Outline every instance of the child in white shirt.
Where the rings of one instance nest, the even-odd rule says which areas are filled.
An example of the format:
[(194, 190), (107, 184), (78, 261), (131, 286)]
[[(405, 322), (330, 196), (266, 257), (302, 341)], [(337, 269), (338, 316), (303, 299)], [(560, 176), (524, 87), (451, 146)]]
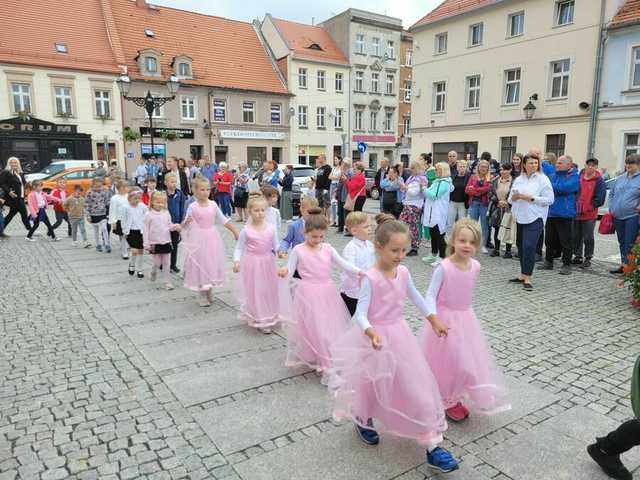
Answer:
[(278, 236), (280, 235), (281, 231), (281, 218), (280, 211), (274, 206), (278, 204), (279, 196), (278, 191), (276, 188), (269, 185), (264, 185), (261, 190), (263, 195), (267, 201), (269, 207), (266, 212), (266, 220), (268, 224), (273, 225), (275, 229)]
[[(354, 237), (345, 247), (343, 251), (343, 257), (350, 263), (354, 265), (364, 272), (368, 271), (375, 264), (375, 252), (373, 244), (369, 239), (370, 226), (368, 214), (360, 211), (348, 213), (345, 224), (348, 230)], [(360, 288), (360, 282), (356, 279), (348, 275), (342, 274), (341, 296), (351, 315), (353, 316), (356, 310)]]

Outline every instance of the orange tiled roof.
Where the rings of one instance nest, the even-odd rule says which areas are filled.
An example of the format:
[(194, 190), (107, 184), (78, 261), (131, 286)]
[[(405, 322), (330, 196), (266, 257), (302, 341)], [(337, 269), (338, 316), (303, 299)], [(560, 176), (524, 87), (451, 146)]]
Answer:
[(640, 0), (627, 0), (625, 4), (624, 4), (613, 18), (610, 24), (611, 27), (620, 27), (626, 25), (638, 23), (640, 22)]
[(476, 9), (496, 2), (496, 0), (444, 0), (441, 4), (413, 25), (410, 30), (423, 26), (464, 13), (471, 11)]
[[(0, 30), (0, 62), (15, 64), (116, 74), (120, 72), (114, 52), (108, 37), (102, 5), (102, 0), (1, 0), (0, 5), (0, 16), (2, 23)], [(57, 53), (55, 47), (57, 42), (67, 45), (68, 53)]]
[[(347, 65), (349, 63), (328, 32), (321, 27), (308, 25), (274, 18), (274, 23), (279, 32), (297, 58), (312, 60), (323, 61)], [(314, 44), (320, 47), (320, 49), (310, 48)]]
[[(129, 74), (132, 79), (151, 78), (141, 76), (136, 59), (139, 51), (152, 48), (161, 52), (160, 63), (163, 80), (168, 78), (172, 71), (171, 63), (176, 56), (183, 55), (192, 58), (193, 80), (181, 80), (184, 84), (189, 84), (258, 91), (283, 94), (288, 93), (251, 23), (238, 21), (166, 7), (138, 7), (133, 0), (110, 0), (115, 21), (126, 60)], [(145, 36), (145, 28), (154, 31), (154, 38)]]

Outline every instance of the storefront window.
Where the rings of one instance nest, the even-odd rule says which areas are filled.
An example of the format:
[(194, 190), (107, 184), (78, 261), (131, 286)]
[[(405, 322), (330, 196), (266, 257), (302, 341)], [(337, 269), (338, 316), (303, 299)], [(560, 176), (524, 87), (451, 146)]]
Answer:
[[(154, 156), (158, 159), (166, 159), (166, 148), (165, 144), (154, 144)], [(151, 149), (151, 144), (141, 144), (141, 156), (147, 160), (152, 154)]]
[(258, 170), (267, 159), (267, 147), (247, 147), (247, 162), (250, 169), (254, 170)]

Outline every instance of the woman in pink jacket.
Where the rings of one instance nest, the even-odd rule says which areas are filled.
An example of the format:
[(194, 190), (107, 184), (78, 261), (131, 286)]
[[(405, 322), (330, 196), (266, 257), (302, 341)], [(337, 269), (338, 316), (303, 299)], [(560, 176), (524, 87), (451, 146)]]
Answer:
[(44, 192), (43, 191), (43, 183), (40, 179), (33, 182), (33, 189), (29, 194), (27, 198), (28, 209), (29, 215), (33, 222), (33, 224), (29, 230), (26, 239), (32, 242), (36, 240), (32, 238), (34, 233), (39, 226), (40, 222), (44, 223), (48, 230), (48, 235), (52, 241), (58, 241), (59, 239), (55, 237), (55, 232), (46, 213), (46, 208), (49, 202), (60, 203), (60, 199)]
[(180, 225), (172, 223), (170, 214), (167, 208), (167, 198), (164, 192), (156, 191), (152, 193), (149, 202), (149, 209), (144, 218), (143, 237), (144, 249), (149, 251), (152, 255), (153, 263), (150, 279), (155, 282), (158, 269), (161, 268), (166, 290), (172, 290), (174, 287), (170, 281), (170, 258), (172, 250), (171, 236), (170, 231), (180, 231)]

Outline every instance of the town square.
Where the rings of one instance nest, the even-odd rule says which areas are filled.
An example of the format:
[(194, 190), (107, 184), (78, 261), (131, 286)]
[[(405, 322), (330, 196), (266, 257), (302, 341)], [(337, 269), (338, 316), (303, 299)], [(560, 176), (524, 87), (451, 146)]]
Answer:
[(342, 2), (302, 6), (292, 1), (239, 3), (180, 0), (5, 0), (0, 5), (0, 256), (3, 282), (0, 319), (0, 479), (174, 479), (595, 480), (640, 478), (640, 77), (640, 2), (633, 0), (441, 0)]

